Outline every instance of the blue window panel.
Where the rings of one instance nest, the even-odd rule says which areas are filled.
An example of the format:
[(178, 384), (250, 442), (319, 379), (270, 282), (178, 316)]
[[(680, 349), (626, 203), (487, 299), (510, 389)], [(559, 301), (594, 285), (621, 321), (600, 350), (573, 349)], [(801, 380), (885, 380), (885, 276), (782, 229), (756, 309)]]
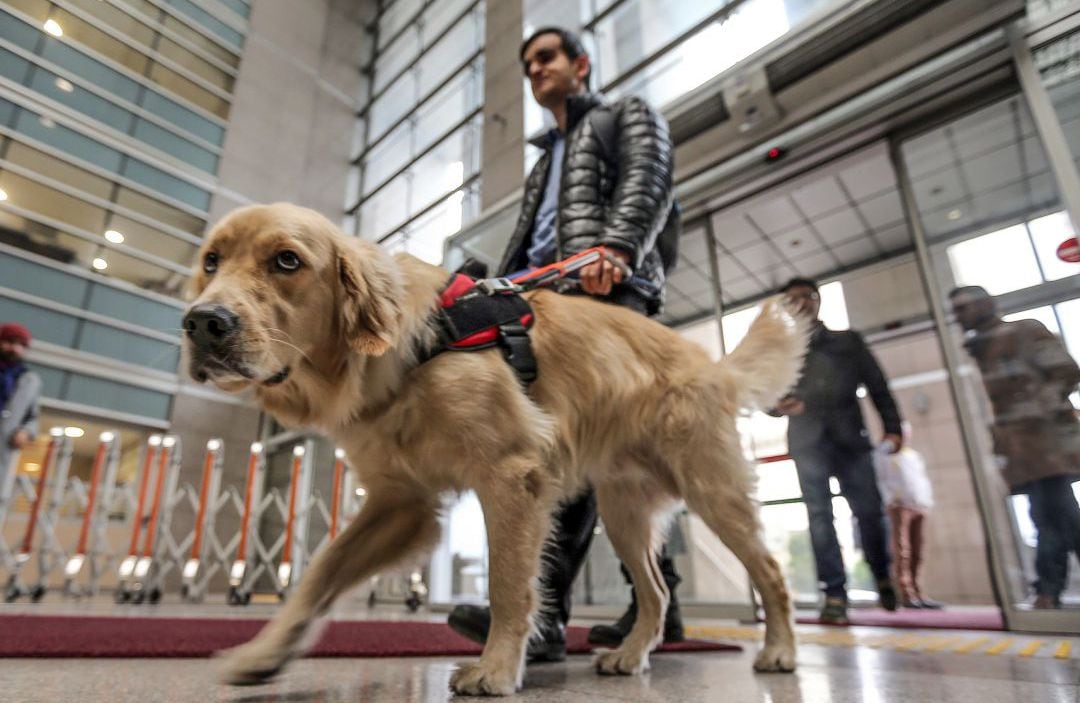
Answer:
[(210, 193), (188, 182), (164, 172), (137, 159), (129, 158), (125, 165), (122, 175), (151, 189), (204, 211), (208, 210), (210, 199)]
[(166, 0), (168, 4), (175, 8), (233, 46), (241, 48), (243, 44), (243, 35), (198, 6), (188, 0)]
[(155, 92), (147, 91), (144, 96), (142, 106), (146, 110), (163, 118), (192, 134), (196, 135), (217, 146), (223, 145), (225, 129), (193, 111), (182, 106), (174, 101)]
[(144, 297), (101, 284), (94, 284), (86, 308), (89, 311), (157, 331), (179, 336), (180, 332), (182, 313), (181, 309)]
[[(42, 385), (41, 396), (48, 398), (59, 399), (60, 397), (66, 372), (56, 368), (28, 362), (27, 367), (34, 372), (38, 374), (42, 381)], [(48, 430), (46, 428), (39, 428), (40, 433)]]
[(39, 67), (35, 73), (30, 86), (36, 91), (121, 132), (126, 132), (133, 118), (130, 112), (78, 86), (73, 86), (73, 90), (69, 92), (59, 89), (56, 84), (58, 76)]
[(250, 7), (248, 3), (243, 0), (221, 0), (222, 4), (227, 6), (239, 15), (245, 18), (250, 17)]
[[(27, 73), (31, 63), (11, 52), (4, 49), (0, 48), (0, 74), (12, 80), (19, 82), (23, 81)], [(4, 21), (0, 18), (0, 22)]]
[(34, 51), (41, 33), (38, 28), (26, 23), (5, 11), (0, 10), (0, 37), (9, 41), (16, 45), (29, 51)]
[(176, 372), (179, 362), (179, 347), (175, 344), (152, 339), (87, 320), (84, 325), (78, 348), (87, 352), (142, 366), (172, 373)]
[(137, 101), (141, 88), (138, 83), (100, 62), (85, 55), (73, 48), (58, 41), (50, 40), (45, 45), (42, 56), (91, 83), (133, 104)]
[(101, 408), (152, 418), (164, 420), (168, 419), (171, 396), (168, 394), (72, 372), (70, 378), (65, 400)]
[(183, 138), (143, 119), (139, 118), (136, 123), (134, 134), (136, 138), (162, 151), (170, 154), (210, 174), (215, 174), (218, 160), (216, 155), (205, 149), (197, 146)]
[(0, 318), (6, 322), (17, 322), (26, 326), (31, 332), (35, 339), (70, 348), (73, 347), (79, 319), (65, 314), (19, 301), (0, 297)]
[(40, 116), (25, 109), (21, 109), (15, 125), (16, 131), (53, 147), (64, 153), (70, 154), (84, 161), (114, 172), (119, 172), (121, 160), (120, 152), (105, 146), (59, 124), (46, 125), (42, 123)]
[(19, 257), (0, 253), (0, 286), (5, 287), (81, 309), (89, 283), (86, 279), (28, 261)]

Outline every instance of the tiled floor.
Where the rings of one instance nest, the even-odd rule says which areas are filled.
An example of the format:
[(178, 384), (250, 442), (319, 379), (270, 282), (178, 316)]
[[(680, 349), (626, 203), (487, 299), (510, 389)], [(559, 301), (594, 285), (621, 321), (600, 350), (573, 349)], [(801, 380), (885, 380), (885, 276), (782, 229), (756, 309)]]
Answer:
[[(641, 677), (598, 677), (586, 656), (572, 657), (565, 663), (529, 667), (523, 692), (503, 700), (589, 702), (629, 701), (666, 702), (764, 701), (813, 703), (961, 701), (965, 703), (1080, 701), (1080, 663), (1075, 656), (1080, 642), (1074, 638), (1023, 637), (1005, 633), (942, 631), (893, 631), (882, 628), (831, 629), (800, 625), (799, 670), (793, 674), (757, 675), (750, 667), (761, 633), (761, 628), (716, 622), (696, 622), (690, 633), (737, 641), (745, 647), (743, 652), (653, 655), (651, 672)], [(449, 700), (448, 681), (458, 659), (316, 659), (296, 661), (278, 680), (265, 686), (240, 690), (215, 684), (213, 662), (205, 660), (0, 660), (0, 700), (13, 703), (78, 701), (82, 703), (173, 701), (252, 703), (279, 701), (290, 703), (349, 701), (427, 702)], [(195, 614), (189, 606), (159, 606), (161, 615)], [(106, 604), (83, 603), (82, 611), (122, 613)], [(225, 615), (213, 607), (201, 606), (198, 615)], [(64, 612), (67, 606), (58, 603), (47, 609), (52, 614)], [(29, 605), (4, 610), (32, 612)], [(393, 612), (377, 612), (374, 617), (389, 618)], [(252, 608), (243, 614), (256, 616), (261, 608)]]

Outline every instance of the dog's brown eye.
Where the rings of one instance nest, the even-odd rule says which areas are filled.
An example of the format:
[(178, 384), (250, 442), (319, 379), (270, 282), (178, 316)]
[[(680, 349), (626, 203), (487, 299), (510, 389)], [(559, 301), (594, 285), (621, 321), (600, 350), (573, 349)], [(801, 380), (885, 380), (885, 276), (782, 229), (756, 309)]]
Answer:
[(213, 252), (210, 252), (205, 255), (203, 262), (203, 267), (205, 273), (212, 274), (218, 269), (219, 258), (217, 253)]
[(301, 262), (297, 254), (291, 251), (284, 251), (277, 254), (274, 264), (280, 271), (287, 272), (293, 272), (300, 268)]

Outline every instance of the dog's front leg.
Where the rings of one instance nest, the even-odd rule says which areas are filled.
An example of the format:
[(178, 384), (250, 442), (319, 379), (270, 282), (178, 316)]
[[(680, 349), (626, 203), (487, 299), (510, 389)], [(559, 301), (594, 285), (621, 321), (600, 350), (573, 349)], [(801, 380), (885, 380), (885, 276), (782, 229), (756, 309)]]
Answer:
[(360, 514), (341, 534), (315, 556), (296, 588), (280, 611), (252, 641), (225, 652), (223, 658), (223, 679), (235, 685), (257, 684), (270, 679), (287, 663), (301, 654), (305, 635), (316, 617), (324, 613), (341, 593), (362, 580), (434, 543), (439, 535), (435, 504), (428, 497), (396, 495), (385, 490), (370, 493)]
[(530, 630), (530, 616), (537, 604), (534, 583), (538, 571), (541, 548), (548, 532), (550, 507), (542, 471), (535, 461), (520, 461), (501, 464), (503, 469), (476, 490), (484, 515), (488, 540), (489, 566), (489, 595), (491, 607), (491, 626), (482, 656), (478, 662), (460, 666), (451, 679), (451, 687), (456, 693), (471, 695), (508, 695), (520, 688), (524, 671), (525, 649)]

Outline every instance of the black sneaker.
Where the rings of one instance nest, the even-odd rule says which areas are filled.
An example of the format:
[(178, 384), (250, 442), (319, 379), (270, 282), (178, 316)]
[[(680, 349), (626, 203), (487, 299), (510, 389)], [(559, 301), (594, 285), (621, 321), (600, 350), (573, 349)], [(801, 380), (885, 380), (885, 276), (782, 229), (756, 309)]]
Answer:
[[(528, 639), (526, 657), (528, 662), (558, 662), (566, 659), (566, 646), (565, 631), (562, 625), (556, 622), (541, 618), (536, 618), (538, 632)], [(490, 608), (471, 605), (458, 605), (452, 610), (447, 623), (457, 633), (479, 644), (485, 645), (490, 628), (491, 619)]]
[(818, 618), (822, 624), (837, 625), (846, 625), (850, 624), (847, 612), (847, 602), (845, 598), (837, 597), (826, 597), (825, 602)]
[[(596, 625), (590, 629), (587, 642), (597, 645), (614, 647), (620, 645), (633, 627), (637, 613), (636, 602), (632, 601), (628, 608), (617, 622), (612, 625)], [(664, 643), (684, 642), (685, 636), (677, 601), (669, 605), (665, 618), (664, 629)]]
[(890, 612), (896, 611), (898, 606), (898, 599), (895, 587), (890, 579), (883, 579), (877, 582), (877, 587), (879, 595), (879, 602), (882, 608)]
[(944, 603), (930, 598), (922, 597), (918, 600), (921, 608), (926, 609), (939, 610), (945, 607)]

